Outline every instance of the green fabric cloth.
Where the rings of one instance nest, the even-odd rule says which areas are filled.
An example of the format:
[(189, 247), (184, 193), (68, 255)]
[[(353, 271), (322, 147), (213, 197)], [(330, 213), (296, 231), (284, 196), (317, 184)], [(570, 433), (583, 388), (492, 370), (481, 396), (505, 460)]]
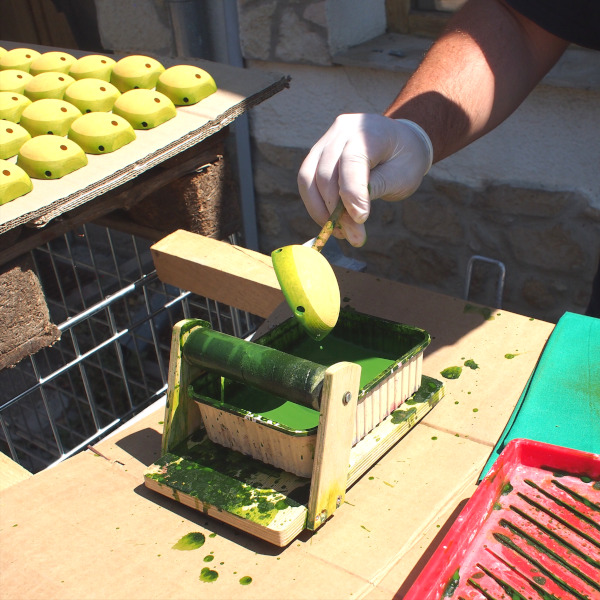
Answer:
[(600, 319), (572, 313), (565, 313), (555, 327), (504, 431), (493, 451), (480, 477), (483, 478), (500, 453), (511, 439), (523, 438), (594, 453), (600, 453)]

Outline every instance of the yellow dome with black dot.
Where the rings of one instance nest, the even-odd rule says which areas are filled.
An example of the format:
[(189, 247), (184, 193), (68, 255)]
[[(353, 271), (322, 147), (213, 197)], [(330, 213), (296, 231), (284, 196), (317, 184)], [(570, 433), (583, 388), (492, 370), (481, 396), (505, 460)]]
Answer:
[(23, 110), (21, 117), (20, 124), (27, 129), (32, 136), (47, 135), (66, 136), (72, 122), (82, 114), (75, 106), (63, 100), (55, 99), (41, 99), (34, 102)]
[(86, 165), (88, 161), (86, 154), (77, 143), (69, 139), (51, 135), (40, 135), (29, 140), (22, 145), (17, 158), (17, 164), (32, 178), (44, 180), (58, 179)]
[(115, 86), (104, 80), (92, 78), (86, 78), (73, 82), (65, 91), (64, 99), (78, 108), (82, 113), (97, 112), (107, 112), (111, 111), (116, 100), (121, 94)]
[(15, 123), (19, 123), (23, 110), (33, 102), (24, 95), (16, 92), (0, 91), (0, 119), (11, 121)]
[(5, 204), (28, 193), (33, 189), (33, 185), (31, 179), (27, 173), (20, 167), (11, 162), (0, 159), (0, 205)]
[(122, 93), (134, 89), (153, 89), (155, 86), (160, 75), (165, 69), (163, 65), (157, 60), (147, 56), (141, 55), (130, 55), (119, 60), (113, 67), (111, 75), (111, 83), (117, 87)]
[(161, 93), (154, 90), (136, 89), (124, 93), (117, 99), (113, 107), (113, 113), (123, 117), (131, 124), (134, 129), (142, 130), (154, 128), (175, 117), (177, 113), (174, 104), (168, 97)]
[(66, 88), (76, 80), (64, 73), (51, 71), (38, 74), (33, 77), (26, 85), (24, 89), (24, 95), (33, 101), (46, 98), (63, 99)]
[(81, 116), (73, 122), (68, 134), (68, 139), (75, 141), (87, 154), (103, 154), (115, 151), (136, 139), (136, 134), (129, 122), (115, 114), (104, 112), (92, 112)]
[(22, 145), (32, 137), (27, 130), (18, 124), (4, 120), (0, 120), (0, 159), (6, 159), (11, 158), (17, 155)]
[(156, 86), (156, 90), (164, 94), (171, 99), (175, 105), (192, 105), (204, 99), (217, 91), (217, 86), (212, 76), (206, 71), (198, 67), (191, 65), (176, 65), (165, 70), (159, 77)]

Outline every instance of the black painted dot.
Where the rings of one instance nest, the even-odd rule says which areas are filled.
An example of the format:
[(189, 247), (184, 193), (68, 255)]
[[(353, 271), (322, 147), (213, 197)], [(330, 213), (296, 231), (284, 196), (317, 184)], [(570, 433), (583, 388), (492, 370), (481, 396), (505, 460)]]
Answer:
[(104, 146), (101, 145), (98, 147), (99, 151), (103, 152), (105, 150)]
[(141, 123), (142, 127), (146, 127), (148, 126), (147, 122), (143, 122)]
[(186, 97), (184, 97), (183, 100), (183, 102), (187, 103), (188, 101), (189, 103), (189, 99)]
[(52, 174), (51, 171), (45, 171), (45, 175), (48, 177), (51, 177)]

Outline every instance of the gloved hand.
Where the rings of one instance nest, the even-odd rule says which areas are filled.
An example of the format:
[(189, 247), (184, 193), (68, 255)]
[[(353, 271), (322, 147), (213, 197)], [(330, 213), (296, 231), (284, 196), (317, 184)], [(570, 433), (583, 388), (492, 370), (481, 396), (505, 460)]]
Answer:
[(338, 222), (341, 228), (334, 231), (336, 237), (344, 237), (354, 246), (362, 246), (366, 240), (364, 223), (369, 216), (371, 199), (381, 198), (387, 201), (402, 200), (414, 193), (431, 166), (433, 158), (433, 149), (429, 137), (419, 125), (409, 120), (396, 120), (376, 114), (346, 114), (338, 117), (330, 128), (313, 147), (301, 166), (298, 177), (299, 191), (310, 216), (321, 226), (326, 222), (341, 197), (347, 211)]

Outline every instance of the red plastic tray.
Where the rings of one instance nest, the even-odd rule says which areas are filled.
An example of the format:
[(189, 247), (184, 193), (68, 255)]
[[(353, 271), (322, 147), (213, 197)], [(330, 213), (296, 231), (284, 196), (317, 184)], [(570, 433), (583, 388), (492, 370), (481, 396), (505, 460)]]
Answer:
[(588, 453), (524, 439), (515, 439), (508, 444), (463, 510), (403, 600), (436, 600), (446, 598), (465, 600), (513, 600), (600, 599), (600, 455)]

